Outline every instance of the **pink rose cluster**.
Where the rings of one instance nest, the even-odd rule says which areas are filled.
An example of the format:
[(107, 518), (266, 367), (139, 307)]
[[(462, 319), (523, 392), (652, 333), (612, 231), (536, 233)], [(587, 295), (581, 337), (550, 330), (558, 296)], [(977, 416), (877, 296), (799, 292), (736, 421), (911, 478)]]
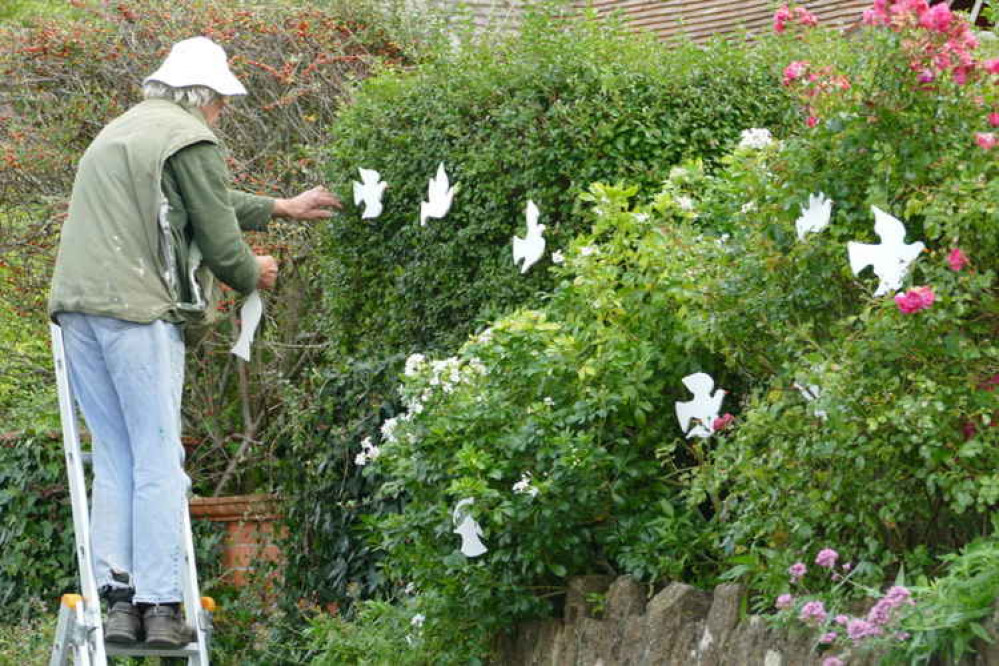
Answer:
[(933, 82), (939, 73), (949, 71), (954, 81), (963, 86), (978, 65), (971, 53), (978, 45), (978, 41), (967, 21), (961, 20), (952, 12), (946, 3), (940, 3), (930, 6), (928, 0), (874, 0), (872, 7), (864, 11), (864, 23), (873, 26), (885, 26), (896, 32), (907, 32), (911, 38), (903, 42), (910, 56), (912, 69), (916, 72), (921, 83)]
[(788, 24), (797, 24), (803, 27), (813, 27), (817, 25), (818, 21), (816, 16), (803, 7), (797, 7), (791, 8), (787, 3), (776, 11), (773, 18), (773, 31), (779, 34), (783, 33), (787, 30)]

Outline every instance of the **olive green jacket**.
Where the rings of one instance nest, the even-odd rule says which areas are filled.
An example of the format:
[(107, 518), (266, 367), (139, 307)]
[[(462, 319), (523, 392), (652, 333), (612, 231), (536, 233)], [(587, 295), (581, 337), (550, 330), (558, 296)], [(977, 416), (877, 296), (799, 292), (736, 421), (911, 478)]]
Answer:
[(242, 293), (253, 291), (258, 279), (258, 266), (251, 250), (242, 239), (240, 229), (264, 229), (273, 211), (273, 200), (228, 190), (228, 176), (217, 140), (200, 113), (163, 100), (145, 100), (106, 126), (89, 147), (79, 163), (68, 216), (64, 225), (50, 293), (49, 316), (68, 310), (144, 323), (160, 319), (178, 323), (202, 320), (212, 306), (208, 301), (208, 271)]

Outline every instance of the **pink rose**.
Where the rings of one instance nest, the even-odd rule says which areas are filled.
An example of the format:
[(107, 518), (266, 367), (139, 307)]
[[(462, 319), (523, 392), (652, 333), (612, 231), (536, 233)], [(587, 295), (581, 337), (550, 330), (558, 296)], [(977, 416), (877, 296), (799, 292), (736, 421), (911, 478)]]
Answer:
[(911, 314), (927, 308), (931, 306), (935, 300), (935, 295), (931, 288), (927, 286), (923, 286), (913, 288), (903, 294), (897, 294), (894, 299), (898, 306), (899, 310), (905, 314)]
[(809, 65), (808, 61), (792, 61), (785, 69), (783, 73), (783, 85), (789, 85), (806, 74)]
[(997, 145), (997, 139), (995, 134), (991, 133), (976, 133), (975, 137), (975, 141), (978, 146), (985, 150), (990, 150)]
[(789, 7), (785, 4), (776, 11), (773, 18), (773, 28), (775, 32), (779, 34), (782, 33), (786, 30), (786, 23), (791, 17), (791, 13)]
[(924, 28), (933, 31), (945, 33), (949, 30), (954, 17), (947, 4), (938, 4), (933, 6), (923, 13), (919, 18), (919, 25)]
[(953, 271), (958, 272), (967, 266), (968, 260), (966, 256), (960, 248), (955, 248), (948, 254), (947, 261), (949, 266)]
[(729, 413), (723, 415), (714, 419), (712, 423), (712, 431), (719, 431), (723, 430), (734, 421), (734, 416)]

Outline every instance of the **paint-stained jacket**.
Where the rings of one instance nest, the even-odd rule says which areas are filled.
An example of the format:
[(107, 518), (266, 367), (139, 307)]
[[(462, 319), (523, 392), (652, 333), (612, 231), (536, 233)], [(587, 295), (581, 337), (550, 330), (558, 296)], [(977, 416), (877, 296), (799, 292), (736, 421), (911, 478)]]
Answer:
[(49, 316), (65, 311), (81, 312), (143, 323), (161, 319), (178, 323), (201, 320), (208, 305), (203, 293), (205, 269), (243, 294), (254, 290), (259, 272), (253, 253), (242, 239), (241, 229), (264, 229), (273, 211), (273, 199), (228, 190), (228, 175), (217, 139), (198, 110), (188, 110), (167, 100), (145, 100), (107, 125), (88, 148), (78, 166), (67, 220), (64, 224), (49, 299)]

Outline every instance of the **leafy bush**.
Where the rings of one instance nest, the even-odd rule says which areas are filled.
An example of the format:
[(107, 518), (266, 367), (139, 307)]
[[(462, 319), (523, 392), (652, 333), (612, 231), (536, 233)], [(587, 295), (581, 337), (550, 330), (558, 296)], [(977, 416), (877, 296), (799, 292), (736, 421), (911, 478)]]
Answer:
[(17, 621), (34, 607), (32, 600), (40, 599), (50, 604), (58, 600), (63, 593), (73, 591), (76, 584), (75, 544), (71, 527), (72, 522), (61, 442), (58, 437), (41, 434), (7, 435), (0, 440), (0, 548), (5, 553), (0, 563), (0, 622)]
[[(538, 304), (556, 279), (546, 258), (522, 276), (510, 260), (510, 236), (522, 232), (525, 200), (538, 203), (550, 253), (566, 250), (574, 237), (591, 226), (576, 199), (592, 181), (627, 179), (656, 189), (671, 165), (686, 156), (702, 156), (710, 166), (747, 127), (761, 123), (779, 127), (791, 107), (763, 51), (721, 42), (706, 48), (687, 45), (671, 50), (610, 25), (572, 23), (536, 12), (526, 17), (521, 34), (483, 41), (467, 41), (411, 72), (389, 71), (366, 82), (332, 128), (323, 167), (345, 196), (358, 167), (377, 169), (389, 184), (382, 217), (363, 221), (355, 208), (331, 225), (323, 246), (324, 325), (331, 353), (315, 379), (320, 391), (312, 428), (304, 430), (289, 453), (288, 487), (296, 489), (291, 513), (309, 545), (293, 569), (312, 578), (301, 585), (340, 597), (351, 581), (370, 592), (381, 584), (366, 545), (357, 542), (358, 515), (394, 509), (366, 497), (372, 485), (358, 478), (352, 462), (362, 438), (376, 433), (378, 423), (400, 412), (395, 389), (404, 358), (411, 353), (456, 349), (477, 325), (517, 306)], [(419, 204), (440, 161), (458, 187), (448, 218), (418, 224)], [(315, 474), (300, 475), (302, 459)]]
[[(981, 534), (997, 501), (993, 377), (999, 368), (999, 349), (995, 344), (995, 263), (996, 163), (983, 138), (996, 97), (992, 67), (980, 65), (960, 75), (949, 65), (929, 73), (913, 65), (913, 45), (932, 51), (962, 38), (962, 24), (956, 18), (946, 36), (918, 26), (910, 17), (893, 28), (874, 25), (857, 37), (865, 45), (851, 57), (827, 60), (815, 50), (788, 73), (788, 86), (800, 92), (803, 114), (815, 126), (761, 151), (738, 152), (725, 171), (705, 180), (705, 214), (738, 222), (728, 243), (701, 246), (691, 279), (700, 287), (677, 294), (686, 334), (717, 351), (753, 384), (738, 426), (712, 454), (690, 496), (694, 504), (704, 500), (704, 488), (724, 498), (720, 531), (730, 555), (740, 558), (763, 549), (785, 550), (790, 558), (819, 541), (836, 544), (889, 572), (904, 562), (910, 571), (932, 566), (933, 556), (958, 547)], [(927, 285), (937, 298), (927, 310), (906, 313), (891, 297), (871, 298), (874, 281), (850, 274), (846, 242), (874, 242), (872, 204), (905, 221), (908, 242), (921, 239), (928, 247), (911, 269), (906, 286)], [(795, 236), (795, 220), (810, 195), (822, 191), (835, 201), (830, 228), (800, 241)], [(776, 593), (783, 570), (756, 569), (757, 587)], [(822, 397), (810, 405), (796, 387), (817, 385)], [(971, 265), (952, 265), (954, 249), (963, 249)]]

